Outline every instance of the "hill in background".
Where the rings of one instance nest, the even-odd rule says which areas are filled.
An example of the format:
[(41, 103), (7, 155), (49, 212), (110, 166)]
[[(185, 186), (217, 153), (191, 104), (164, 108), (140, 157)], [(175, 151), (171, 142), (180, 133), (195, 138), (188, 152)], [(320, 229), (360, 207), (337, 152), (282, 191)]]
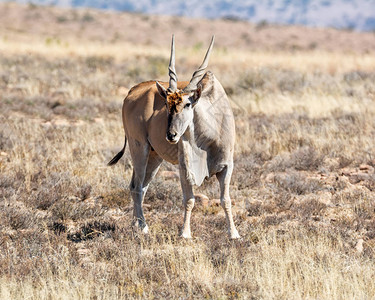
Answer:
[(23, 5), (15, 3), (0, 3), (0, 36), (5, 40), (21, 40), (27, 42), (38, 37), (44, 42), (66, 44), (74, 40), (87, 40), (105, 44), (124, 43), (162, 47), (169, 45), (171, 33), (175, 33), (177, 40), (177, 47), (193, 47), (199, 49), (208, 42), (212, 34), (216, 35), (216, 48), (233, 48), (246, 50), (275, 51), (295, 51), (316, 50), (363, 53), (372, 53), (375, 48), (375, 37), (373, 33), (366, 33), (328, 28), (311, 28), (298, 25), (290, 25), (278, 26), (265, 23), (255, 24), (244, 21), (219, 19), (215, 20), (195, 19), (184, 17), (149, 15), (88, 9), (65, 9), (47, 6)]
[(279, 24), (301, 24), (310, 26), (327, 27), (331, 27), (343, 29), (355, 29), (361, 31), (368, 31), (375, 30), (375, 2), (372, 0), (319, 0), (321, 1), (305, 0), (301, 1), (295, 0), (275, 0), (267, 1), (245, 0), (238, 1), (218, 0), (214, 1), (204, 0), (181, 1), (175, 0), (130, 0), (126, 1), (86, 0), (18, 0), (19, 3), (27, 3), (44, 4), (68, 7), (89, 7), (103, 9), (108, 9), (118, 11), (126, 11), (150, 14), (173, 15), (203, 18), (225, 18), (247, 20), (255, 23), (264, 22)]

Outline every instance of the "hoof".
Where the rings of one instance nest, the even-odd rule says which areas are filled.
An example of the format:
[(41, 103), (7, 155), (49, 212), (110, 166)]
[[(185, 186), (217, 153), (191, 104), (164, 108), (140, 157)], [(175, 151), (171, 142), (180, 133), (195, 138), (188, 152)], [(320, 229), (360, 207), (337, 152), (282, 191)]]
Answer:
[(191, 233), (181, 233), (180, 237), (186, 239), (192, 239)]
[(149, 229), (147, 225), (145, 225), (141, 231), (143, 234), (148, 234), (149, 233)]
[(147, 225), (148, 224), (139, 224), (138, 222), (134, 222), (132, 226), (134, 231), (137, 232), (144, 234), (148, 234), (149, 233), (149, 229)]
[(241, 237), (238, 232), (237, 230), (234, 231), (229, 234), (231, 240), (240, 239), (241, 239)]

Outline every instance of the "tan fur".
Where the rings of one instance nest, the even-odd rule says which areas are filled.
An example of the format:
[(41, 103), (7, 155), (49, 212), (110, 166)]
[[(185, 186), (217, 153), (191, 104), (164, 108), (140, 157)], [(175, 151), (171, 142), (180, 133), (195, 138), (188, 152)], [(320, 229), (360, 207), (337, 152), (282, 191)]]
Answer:
[(183, 96), (187, 94), (180, 91), (176, 91), (176, 92), (170, 94), (169, 93), (167, 97), (167, 101), (169, 112), (170, 114), (175, 113), (179, 113), (182, 109)]

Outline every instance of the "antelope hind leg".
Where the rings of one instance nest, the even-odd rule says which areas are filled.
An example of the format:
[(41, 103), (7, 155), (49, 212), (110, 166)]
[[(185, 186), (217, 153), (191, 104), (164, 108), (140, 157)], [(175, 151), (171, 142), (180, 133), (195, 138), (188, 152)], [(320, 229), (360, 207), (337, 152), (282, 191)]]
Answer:
[(231, 201), (229, 193), (229, 186), (233, 167), (227, 166), (224, 170), (219, 173), (216, 174), (217, 177), (220, 185), (220, 201), (225, 213), (226, 218), (228, 227), (228, 232), (230, 239), (236, 239), (240, 238), (240, 236), (235, 226), (233, 219), (231, 207)]
[(191, 233), (190, 224), (191, 212), (194, 206), (195, 200), (193, 192), (193, 187), (190, 182), (186, 179), (186, 176), (185, 171), (180, 169), (181, 186), (182, 188), (183, 195), (184, 213), (184, 221), (182, 230), (180, 236), (184, 238), (188, 239), (192, 238)]

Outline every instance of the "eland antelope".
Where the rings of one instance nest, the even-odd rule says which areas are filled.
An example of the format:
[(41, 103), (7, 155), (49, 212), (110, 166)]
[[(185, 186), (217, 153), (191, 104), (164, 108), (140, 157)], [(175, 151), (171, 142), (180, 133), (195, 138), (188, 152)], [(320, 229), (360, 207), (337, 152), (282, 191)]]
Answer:
[(191, 238), (190, 219), (195, 200), (193, 192), (193, 185), (201, 185), (204, 179), (216, 175), (220, 185), (220, 200), (226, 216), (230, 238), (235, 239), (240, 237), (234, 225), (231, 209), (231, 201), (229, 193), (229, 188), (233, 167), (233, 156), (235, 137), (235, 127), (233, 114), (226, 94), (222, 86), (212, 73), (208, 71), (204, 74), (214, 42), (213, 36), (202, 64), (193, 74), (190, 82), (178, 81), (175, 66), (175, 58), (174, 35), (172, 38), (171, 53), (169, 67), (169, 86), (167, 82), (150, 81), (144, 82), (132, 87), (123, 103), (122, 114), (125, 137), (124, 147), (107, 165), (115, 165), (124, 153), (126, 145), (128, 140), (133, 167), (133, 172), (130, 187), (131, 193), (134, 203), (134, 225), (146, 234), (148, 230), (142, 207), (144, 197), (150, 182), (157, 172), (163, 160), (179, 165), (180, 180), (183, 194), (184, 212), (184, 221), (181, 236), (185, 238)]

